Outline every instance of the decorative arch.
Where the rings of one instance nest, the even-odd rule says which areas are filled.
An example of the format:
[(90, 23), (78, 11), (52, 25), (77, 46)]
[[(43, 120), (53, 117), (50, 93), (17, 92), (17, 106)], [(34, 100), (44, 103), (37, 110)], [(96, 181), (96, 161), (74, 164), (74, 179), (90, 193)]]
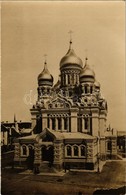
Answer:
[(51, 109), (58, 108), (56, 109), (61, 108), (70, 108), (71, 107), (71, 103), (65, 99), (58, 96), (58, 97), (54, 99), (50, 102), (48, 104), (48, 109)]

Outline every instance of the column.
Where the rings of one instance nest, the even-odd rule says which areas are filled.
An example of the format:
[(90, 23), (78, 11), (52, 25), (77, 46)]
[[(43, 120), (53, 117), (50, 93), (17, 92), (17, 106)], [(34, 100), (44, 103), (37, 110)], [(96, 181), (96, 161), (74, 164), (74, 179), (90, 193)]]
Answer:
[(43, 131), (46, 127), (47, 129), (47, 115), (48, 114), (44, 113), (42, 115), (42, 129)]
[(90, 115), (88, 118), (88, 126), (87, 131), (90, 132)]
[(77, 84), (79, 84), (79, 75), (75, 75), (77, 76)]
[(54, 163), (53, 163), (55, 168), (59, 170), (63, 169), (62, 168), (63, 158), (63, 141), (61, 140), (56, 140), (54, 144)]
[(34, 164), (40, 164), (42, 160), (40, 159), (42, 159), (42, 155), (41, 146), (37, 145), (39, 144), (34, 144)]
[(64, 74), (62, 74), (62, 75), (61, 79), (62, 77), (61, 81), (61, 85), (65, 86), (64, 85)]
[(59, 119), (55, 118), (55, 130), (58, 130), (58, 120)]
[(87, 93), (90, 93), (90, 86), (87, 86)]
[(83, 117), (83, 115), (81, 119), (82, 123), (82, 132), (84, 132), (84, 122), (85, 122)]
[(82, 84), (82, 92), (84, 95), (84, 86)]
[(74, 74), (74, 86), (76, 83), (76, 74)]

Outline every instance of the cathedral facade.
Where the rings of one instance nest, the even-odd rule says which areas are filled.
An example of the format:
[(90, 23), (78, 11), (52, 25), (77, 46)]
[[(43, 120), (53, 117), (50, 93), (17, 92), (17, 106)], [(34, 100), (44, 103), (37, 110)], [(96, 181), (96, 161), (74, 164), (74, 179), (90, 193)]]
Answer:
[(116, 137), (112, 131), (107, 132), (106, 122), (107, 118), (107, 101), (102, 96), (100, 91), (101, 85), (96, 79), (95, 73), (88, 64), (88, 59), (86, 58), (84, 66), (82, 61), (75, 53), (72, 47), (72, 43), (70, 40), (70, 44), (67, 54), (60, 60), (60, 74), (57, 83), (53, 86), (53, 77), (50, 73), (47, 66), (47, 62), (45, 61), (43, 70), (38, 77), (38, 98), (35, 105), (30, 109), (32, 122), (32, 135), (21, 137), (15, 140), (15, 153), (14, 160), (15, 164), (20, 164), (21, 166), (25, 166), (30, 158), (34, 168), (36, 166), (44, 170), (45, 163), (57, 170), (62, 170), (63, 168), (74, 169), (88, 169), (93, 170), (98, 166), (99, 160), (106, 160), (109, 155), (116, 156), (117, 151), (116, 148)]

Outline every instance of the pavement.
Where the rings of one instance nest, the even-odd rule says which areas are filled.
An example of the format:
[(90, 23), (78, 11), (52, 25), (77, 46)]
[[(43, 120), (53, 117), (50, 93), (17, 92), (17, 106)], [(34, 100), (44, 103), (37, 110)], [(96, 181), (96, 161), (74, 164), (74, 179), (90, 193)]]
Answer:
[[(67, 173), (63, 171), (65, 170), (59, 172), (53, 173), (48, 173), (50, 172), (44, 173), (41, 172), (36, 175), (50, 176), (60, 176), (60, 177), (65, 175)], [(32, 170), (26, 170), (20, 173), (18, 174), (29, 175), (35, 175)]]

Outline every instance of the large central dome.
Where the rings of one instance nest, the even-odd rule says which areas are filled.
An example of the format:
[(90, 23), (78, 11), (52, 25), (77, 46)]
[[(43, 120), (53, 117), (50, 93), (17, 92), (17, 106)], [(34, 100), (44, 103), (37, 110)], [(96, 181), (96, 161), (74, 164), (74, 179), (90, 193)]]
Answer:
[(70, 65), (76, 65), (80, 67), (81, 69), (83, 67), (83, 63), (81, 59), (75, 54), (74, 50), (70, 48), (64, 57), (61, 59), (60, 64), (60, 68), (64, 67), (65, 65), (69, 66)]

